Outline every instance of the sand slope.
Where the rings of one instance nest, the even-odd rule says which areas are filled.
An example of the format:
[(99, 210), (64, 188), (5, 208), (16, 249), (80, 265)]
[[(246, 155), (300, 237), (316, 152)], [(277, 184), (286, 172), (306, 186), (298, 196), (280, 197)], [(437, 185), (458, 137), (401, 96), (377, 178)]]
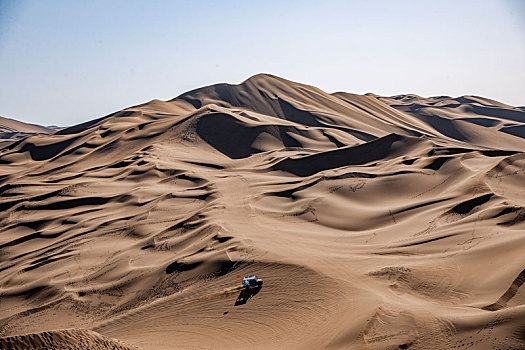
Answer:
[[(0, 149), (0, 336), (5, 337), (67, 328), (88, 329), (145, 349), (486, 349), (525, 349), (525, 257), (523, 253), (525, 221), (525, 168), (524, 109), (473, 96), (423, 98), (413, 95), (386, 97), (327, 92), (269, 75), (257, 75), (238, 85), (221, 84), (190, 91), (170, 101), (153, 101), (45, 136), (32, 136)], [(240, 290), (237, 275), (255, 274), (264, 279), (263, 288), (247, 293)]]
[(42, 126), (33, 124), (29, 124), (8, 118), (0, 117), (0, 147), (5, 146), (13, 142), (30, 136), (42, 134), (49, 134), (60, 128), (46, 127)]
[(0, 338), (0, 347), (3, 349), (28, 349), (32, 348), (47, 349), (77, 349), (81, 350), (86, 349), (107, 349), (124, 350), (139, 349), (135, 347), (130, 347), (118, 340), (110, 339), (92, 331), (81, 329), (67, 329), (65, 330), (49, 331), (33, 334), (14, 336), (12, 337)]

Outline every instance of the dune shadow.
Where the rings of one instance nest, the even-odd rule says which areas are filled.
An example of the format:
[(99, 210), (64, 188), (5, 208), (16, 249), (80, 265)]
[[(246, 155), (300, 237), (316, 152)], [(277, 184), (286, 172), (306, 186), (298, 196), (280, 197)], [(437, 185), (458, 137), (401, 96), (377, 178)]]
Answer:
[(257, 286), (259, 287), (255, 287), (241, 290), (241, 291), (236, 300), (234, 306), (237, 306), (246, 304), (249, 299), (259, 293), (262, 288), (262, 286)]
[(398, 143), (397, 147), (398, 149), (401, 145), (408, 150), (414, 142), (419, 142), (412, 138), (395, 134), (390, 134), (356, 146), (340, 148), (334, 150), (326, 151), (295, 158), (286, 158), (274, 164), (271, 169), (289, 172), (297, 176), (310, 176), (321, 171), (347, 166), (356, 165), (362, 165), (384, 159), (396, 148), (395, 143)]

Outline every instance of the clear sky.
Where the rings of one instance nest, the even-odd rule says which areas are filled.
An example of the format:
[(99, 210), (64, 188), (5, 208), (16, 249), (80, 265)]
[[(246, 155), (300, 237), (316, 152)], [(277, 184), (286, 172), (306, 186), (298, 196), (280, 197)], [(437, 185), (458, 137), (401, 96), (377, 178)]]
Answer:
[(99, 117), (121, 109), (157, 98), (167, 100), (191, 89), (220, 82), (238, 83), (260, 71), (316, 86), (328, 92), (343, 91), (358, 93), (373, 92), (382, 95), (414, 93), (424, 96), (473, 94), (488, 97), (513, 105), (525, 106), (525, 0), (425, 1), (368, 0), (364, 1), (240, 1), (134, 1), (42, 0), (28, 1), (0, 0), (0, 116), (46, 125), (70, 125)]

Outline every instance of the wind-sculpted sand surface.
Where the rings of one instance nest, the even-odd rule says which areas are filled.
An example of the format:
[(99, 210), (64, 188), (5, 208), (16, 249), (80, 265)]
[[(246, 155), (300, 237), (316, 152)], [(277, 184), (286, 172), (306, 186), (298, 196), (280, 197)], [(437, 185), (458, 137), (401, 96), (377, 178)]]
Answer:
[[(525, 153), (525, 109), (474, 96), (422, 98), (411, 94), (391, 97), (326, 92), (269, 75), (257, 75), (238, 85), (220, 84), (188, 92), (170, 101), (153, 101), (44, 136), (31, 136), (0, 149), (0, 338), (2, 348), (76, 348), (86, 343), (85, 348), (212, 349), (525, 349)], [(264, 280), (263, 287), (246, 294), (236, 276), (255, 274)]]

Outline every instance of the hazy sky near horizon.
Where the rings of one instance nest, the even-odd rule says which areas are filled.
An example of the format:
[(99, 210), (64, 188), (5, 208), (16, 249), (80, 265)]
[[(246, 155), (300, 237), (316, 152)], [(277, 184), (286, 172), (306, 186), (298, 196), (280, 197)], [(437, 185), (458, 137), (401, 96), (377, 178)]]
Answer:
[(473, 94), (487, 97), (516, 106), (525, 106), (525, 0), (431, 1), (189, 1), (20, 1), (0, 0), (0, 116), (45, 125), (71, 125), (99, 117), (124, 108), (154, 99), (170, 99), (192, 89), (220, 82), (238, 83), (257, 73), (270, 73), (288, 79), (316, 86), (328, 92), (342, 91), (386, 95), (414, 93), (424, 96)]

